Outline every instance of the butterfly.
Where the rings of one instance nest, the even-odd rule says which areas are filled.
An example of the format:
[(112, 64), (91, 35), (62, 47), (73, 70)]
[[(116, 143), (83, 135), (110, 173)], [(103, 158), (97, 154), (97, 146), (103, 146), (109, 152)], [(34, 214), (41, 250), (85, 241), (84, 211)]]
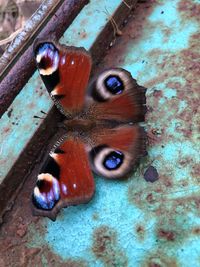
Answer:
[(33, 209), (34, 215), (46, 216), (55, 221), (57, 214), (61, 208), (73, 205), (89, 202), (93, 196), (95, 191), (95, 185), (92, 172), (109, 179), (116, 179), (128, 177), (132, 172), (134, 167), (142, 156), (146, 155), (146, 134), (143, 128), (137, 124), (145, 120), (146, 108), (146, 88), (138, 85), (129, 72), (121, 68), (111, 68), (104, 71), (95, 79), (89, 82), (92, 64), (91, 55), (84, 48), (70, 47), (56, 43), (55, 41), (37, 41), (34, 46), (34, 55), (37, 67), (41, 77), (48, 91), (56, 106), (64, 116), (63, 125), (66, 132), (56, 143), (48, 156), (46, 161), (39, 174), (33, 192), (32, 197)]

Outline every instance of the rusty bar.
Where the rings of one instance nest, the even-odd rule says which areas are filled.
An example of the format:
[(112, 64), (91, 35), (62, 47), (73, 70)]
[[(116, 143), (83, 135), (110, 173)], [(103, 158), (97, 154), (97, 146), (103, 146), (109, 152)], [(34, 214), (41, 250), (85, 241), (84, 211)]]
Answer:
[(34, 38), (39, 37), (46, 37), (52, 35), (57, 39), (61, 37), (63, 33), (83, 7), (84, 5), (88, 3), (88, 0), (73, 0), (69, 1), (65, 0), (56, 12), (47, 23), (43, 29), (41, 29), (42, 25), (29, 39), (25, 41), (26, 46), (25, 50), (21, 56), (19, 52), (20, 57), (14, 65), (9, 72), (0, 83), (0, 117), (4, 113), (12, 102), (14, 98), (19, 92), (23, 86), (24, 86), (35, 70), (35, 66), (32, 55), (33, 45), (32, 45)]
[[(117, 33), (113, 32), (115, 31), (112, 24), (110, 19), (108, 23), (106, 26), (102, 31), (91, 48), (90, 51), (92, 55), (93, 59), (94, 57), (97, 63), (101, 57), (104, 57), (107, 51), (113, 46), (115, 41), (116, 41)], [(126, 24), (128, 20), (129, 16), (129, 15), (135, 8), (138, 1), (139, 0), (126, 0), (126, 3), (124, 2), (121, 4), (112, 17), (116, 23), (120, 31)], [(123, 35), (123, 31), (122, 30), (121, 35)], [(105, 49), (99, 49), (99, 47), (103, 48)]]

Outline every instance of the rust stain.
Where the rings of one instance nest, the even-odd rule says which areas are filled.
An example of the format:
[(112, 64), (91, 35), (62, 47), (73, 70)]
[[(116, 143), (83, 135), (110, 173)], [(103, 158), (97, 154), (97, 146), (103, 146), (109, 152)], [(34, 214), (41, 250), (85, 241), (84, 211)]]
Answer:
[(195, 177), (197, 177), (197, 182), (199, 182), (200, 180), (200, 176), (199, 178), (200, 174), (200, 165), (199, 164), (195, 164), (192, 169), (191, 175)]
[(134, 234), (136, 231), (137, 236), (140, 241), (144, 241), (146, 232), (144, 226), (140, 224), (136, 225), (136, 226), (134, 230)]
[(141, 266), (148, 267), (176, 267), (180, 266), (175, 259), (165, 256), (160, 250), (160, 254), (159, 252), (153, 256), (148, 257), (148, 258), (145, 263)]
[(182, 13), (183, 13), (185, 18), (192, 19), (196, 19), (194, 20), (200, 21), (200, 8), (199, 4), (195, 3), (190, 0), (183, 0), (178, 3), (178, 10)]
[(128, 260), (125, 254), (121, 248), (120, 248), (118, 243), (117, 240), (117, 235), (115, 231), (111, 228), (107, 226), (102, 226), (96, 229), (95, 230), (93, 236), (93, 243), (92, 250), (95, 256), (102, 261), (105, 265), (106, 266), (124, 266), (122, 267), (128, 266)]
[(192, 232), (193, 234), (198, 236), (199, 234), (200, 236), (200, 227), (196, 227), (192, 229)]
[(78, 32), (79, 35), (81, 39), (86, 39), (87, 37), (87, 33), (84, 31), (80, 32)]
[(4, 136), (9, 133), (10, 129), (11, 131), (10, 127), (5, 127), (3, 130), (3, 134)]
[(173, 241), (175, 240), (175, 236), (176, 236), (174, 232), (172, 231), (161, 229), (159, 229), (158, 232), (158, 237), (161, 238), (166, 239), (168, 241)]
[[(23, 267), (28, 266), (41, 266), (55, 267), (53, 266), (60, 267), (86, 267), (87, 265), (84, 261), (78, 260), (69, 260), (63, 261), (60, 257), (55, 254), (51, 252), (47, 246), (36, 247), (30, 248), (26, 247), (25, 244), (20, 243), (22, 244), (17, 244), (9, 247), (9, 252), (10, 257), (7, 258), (3, 257), (2, 262), (4, 267), (17, 266)], [(7, 254), (7, 251), (5, 249), (4, 254)]]
[(160, 90), (155, 89), (153, 92), (153, 96), (156, 98), (160, 98), (163, 97), (163, 92)]

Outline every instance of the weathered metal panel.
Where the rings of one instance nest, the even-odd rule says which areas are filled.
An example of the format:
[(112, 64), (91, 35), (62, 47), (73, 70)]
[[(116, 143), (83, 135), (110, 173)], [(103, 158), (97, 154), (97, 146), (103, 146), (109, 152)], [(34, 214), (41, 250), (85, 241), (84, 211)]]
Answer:
[[(199, 105), (200, 83), (199, 76), (200, 64), (199, 60), (200, 56), (199, 48), (200, 38), (200, 1), (186, 0), (150, 0), (139, 3), (133, 18), (125, 28), (123, 34), (109, 53), (99, 68), (101, 69), (111, 66), (121, 66), (128, 69), (140, 84), (148, 88), (147, 96), (148, 108), (145, 126), (149, 137), (148, 155), (142, 162), (132, 178), (125, 181), (109, 181), (96, 176), (96, 194), (92, 201), (86, 205), (71, 207), (61, 211), (55, 223), (45, 218), (36, 219), (31, 217), (27, 207), (30, 191), (33, 183), (27, 182), (15, 206), (11, 216), (7, 216), (6, 224), (1, 228), (9, 234), (6, 238), (7, 244), (12, 244), (18, 257), (27, 266), (133, 266), (156, 267), (171, 266), (196, 267), (200, 266), (200, 210), (200, 190), (199, 186), (200, 176), (200, 131), (199, 127), (200, 115)], [(150, 166), (154, 166), (160, 176), (155, 179), (148, 174), (144, 177), (144, 173)], [(16, 231), (15, 243), (8, 239)], [(23, 212), (18, 209), (23, 203)]]

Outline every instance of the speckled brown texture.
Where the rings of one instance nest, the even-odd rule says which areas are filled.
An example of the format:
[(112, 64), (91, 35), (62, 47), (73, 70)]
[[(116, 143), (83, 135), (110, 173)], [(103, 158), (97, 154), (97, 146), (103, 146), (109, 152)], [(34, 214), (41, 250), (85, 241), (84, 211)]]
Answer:
[(120, 248), (117, 241), (117, 237), (116, 233), (112, 229), (107, 226), (101, 226), (95, 230), (93, 237), (93, 248), (92, 248), (94, 255), (95, 253), (96, 258), (100, 259), (104, 264), (104, 266), (108, 266), (112, 267), (117, 266), (121, 266), (125, 267), (128, 266), (128, 260), (125, 254), (121, 248), (120, 250)]

